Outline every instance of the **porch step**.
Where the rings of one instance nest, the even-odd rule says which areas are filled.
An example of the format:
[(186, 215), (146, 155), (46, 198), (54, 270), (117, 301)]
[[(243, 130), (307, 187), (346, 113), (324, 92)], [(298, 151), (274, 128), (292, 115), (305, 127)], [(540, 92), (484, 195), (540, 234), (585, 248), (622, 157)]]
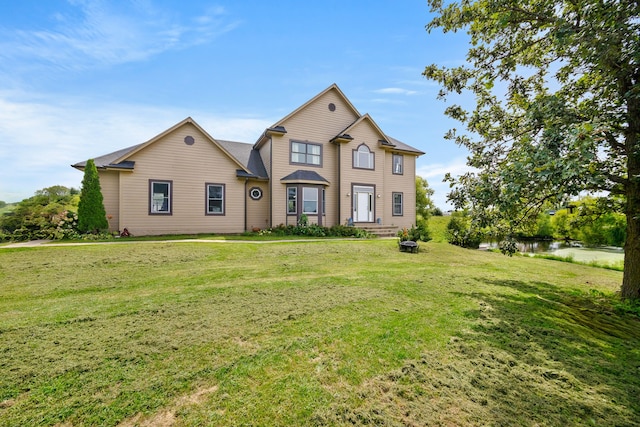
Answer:
[(355, 227), (368, 231), (370, 233), (375, 235), (379, 237), (395, 237), (399, 230), (399, 226), (392, 226), (375, 224), (371, 224), (361, 225), (360, 224)]

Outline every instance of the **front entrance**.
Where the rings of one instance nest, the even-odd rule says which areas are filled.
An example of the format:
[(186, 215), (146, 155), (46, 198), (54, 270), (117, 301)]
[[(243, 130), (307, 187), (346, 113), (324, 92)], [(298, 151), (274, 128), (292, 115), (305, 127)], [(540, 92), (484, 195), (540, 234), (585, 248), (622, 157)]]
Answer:
[(374, 214), (373, 210), (374, 204), (374, 188), (366, 186), (353, 186), (353, 214), (354, 222), (374, 222)]

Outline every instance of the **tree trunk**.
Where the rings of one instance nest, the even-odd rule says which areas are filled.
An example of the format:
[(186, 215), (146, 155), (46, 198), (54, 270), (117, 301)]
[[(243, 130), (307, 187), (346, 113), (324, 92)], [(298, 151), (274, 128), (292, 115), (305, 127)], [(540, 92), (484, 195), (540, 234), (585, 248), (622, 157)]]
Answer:
[[(625, 187), (626, 199), (626, 206), (627, 234), (626, 238), (623, 281), (621, 289), (621, 296), (626, 299), (640, 300), (640, 149), (639, 145), (640, 125), (640, 99), (631, 95), (627, 100), (627, 110), (628, 126), (625, 133), (625, 145), (627, 156), (627, 181)], [(621, 91), (624, 95), (631, 92), (632, 84), (628, 81)]]
[[(636, 195), (628, 194), (626, 214), (627, 220), (627, 233), (624, 251), (625, 252), (623, 281), (621, 289), (621, 296), (626, 299), (640, 299), (640, 199), (636, 191)], [(630, 187), (637, 187), (637, 184), (631, 184)]]

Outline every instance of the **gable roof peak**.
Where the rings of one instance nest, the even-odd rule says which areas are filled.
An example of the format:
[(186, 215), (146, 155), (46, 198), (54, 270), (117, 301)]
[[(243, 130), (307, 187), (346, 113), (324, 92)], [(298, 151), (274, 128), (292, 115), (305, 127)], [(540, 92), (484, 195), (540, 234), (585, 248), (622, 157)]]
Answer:
[(259, 148), (268, 138), (268, 132), (277, 129), (285, 130), (283, 123), (300, 112), (329, 92), (335, 91), (342, 100), (356, 117), (360, 117), (361, 115), (355, 107), (338, 86), (336, 83), (332, 83), (331, 85), (307, 101), (265, 130), (260, 136), (254, 145), (254, 148)]

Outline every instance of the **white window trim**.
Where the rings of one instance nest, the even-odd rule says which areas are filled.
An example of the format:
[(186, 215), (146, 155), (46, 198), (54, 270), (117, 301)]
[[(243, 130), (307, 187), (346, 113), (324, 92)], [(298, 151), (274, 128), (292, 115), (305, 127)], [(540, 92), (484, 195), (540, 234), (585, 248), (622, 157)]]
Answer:
[[(297, 215), (297, 211), (298, 195), (297, 187), (293, 186), (289, 186), (291, 187), (287, 187), (287, 197), (286, 201), (287, 205), (287, 215)], [(294, 198), (292, 199), (289, 198), (289, 194), (290, 190), (294, 190)], [(290, 202), (293, 201), (293, 210), (290, 209)]]
[[(172, 203), (173, 195), (172, 191), (173, 183), (171, 180), (163, 180), (149, 179), (149, 215), (172, 215)], [(156, 184), (162, 184), (167, 185), (167, 194), (165, 197), (163, 193), (155, 193), (154, 188)], [(166, 209), (162, 210), (158, 209), (159, 202), (163, 208), (166, 200)]]
[[(356, 148), (353, 152), (353, 160), (352, 160), (354, 168), (371, 170), (375, 170), (375, 155), (367, 145), (363, 143)], [(360, 159), (360, 154), (367, 154), (367, 165), (362, 165)]]
[[(404, 197), (402, 192), (393, 192), (392, 195), (392, 215), (395, 216), (403, 216), (404, 204)], [(400, 213), (396, 213), (396, 196), (400, 196), (400, 201), (399, 205), (400, 209)]]
[[(400, 154), (393, 154), (392, 157), (392, 162), (393, 174), (402, 175), (403, 175), (404, 169), (404, 156)], [(396, 163), (396, 159), (400, 159), (398, 163)], [(397, 170), (397, 166), (399, 166), (399, 170)]]
[[(321, 167), (323, 162), (322, 161), (323, 149), (322, 144), (292, 140), (290, 143), (290, 164), (298, 164), (310, 166)], [(297, 144), (305, 147), (305, 151), (303, 152), (293, 150), (294, 144)], [(309, 154), (309, 147), (318, 147), (319, 150), (319, 154)], [(294, 154), (304, 155), (305, 161), (298, 161), (294, 160)], [(310, 158), (318, 158), (318, 163), (314, 163), (309, 161)]]
[[(305, 214), (317, 215), (319, 206), (318, 193), (318, 188), (314, 187), (302, 187), (303, 199), (302, 209), (302, 213)], [(315, 211), (307, 211), (306, 206), (307, 202), (315, 202)], [(308, 195), (311, 198), (307, 198)]]
[[(215, 215), (213, 216), (221, 215), (225, 215), (225, 210), (226, 189), (224, 184), (214, 183), (205, 183), (205, 209), (206, 215)], [(221, 198), (211, 198), (209, 191), (210, 187), (220, 187), (222, 196)], [(210, 206), (209, 202), (212, 200), (221, 201), (221, 212), (215, 212), (210, 210)]]

